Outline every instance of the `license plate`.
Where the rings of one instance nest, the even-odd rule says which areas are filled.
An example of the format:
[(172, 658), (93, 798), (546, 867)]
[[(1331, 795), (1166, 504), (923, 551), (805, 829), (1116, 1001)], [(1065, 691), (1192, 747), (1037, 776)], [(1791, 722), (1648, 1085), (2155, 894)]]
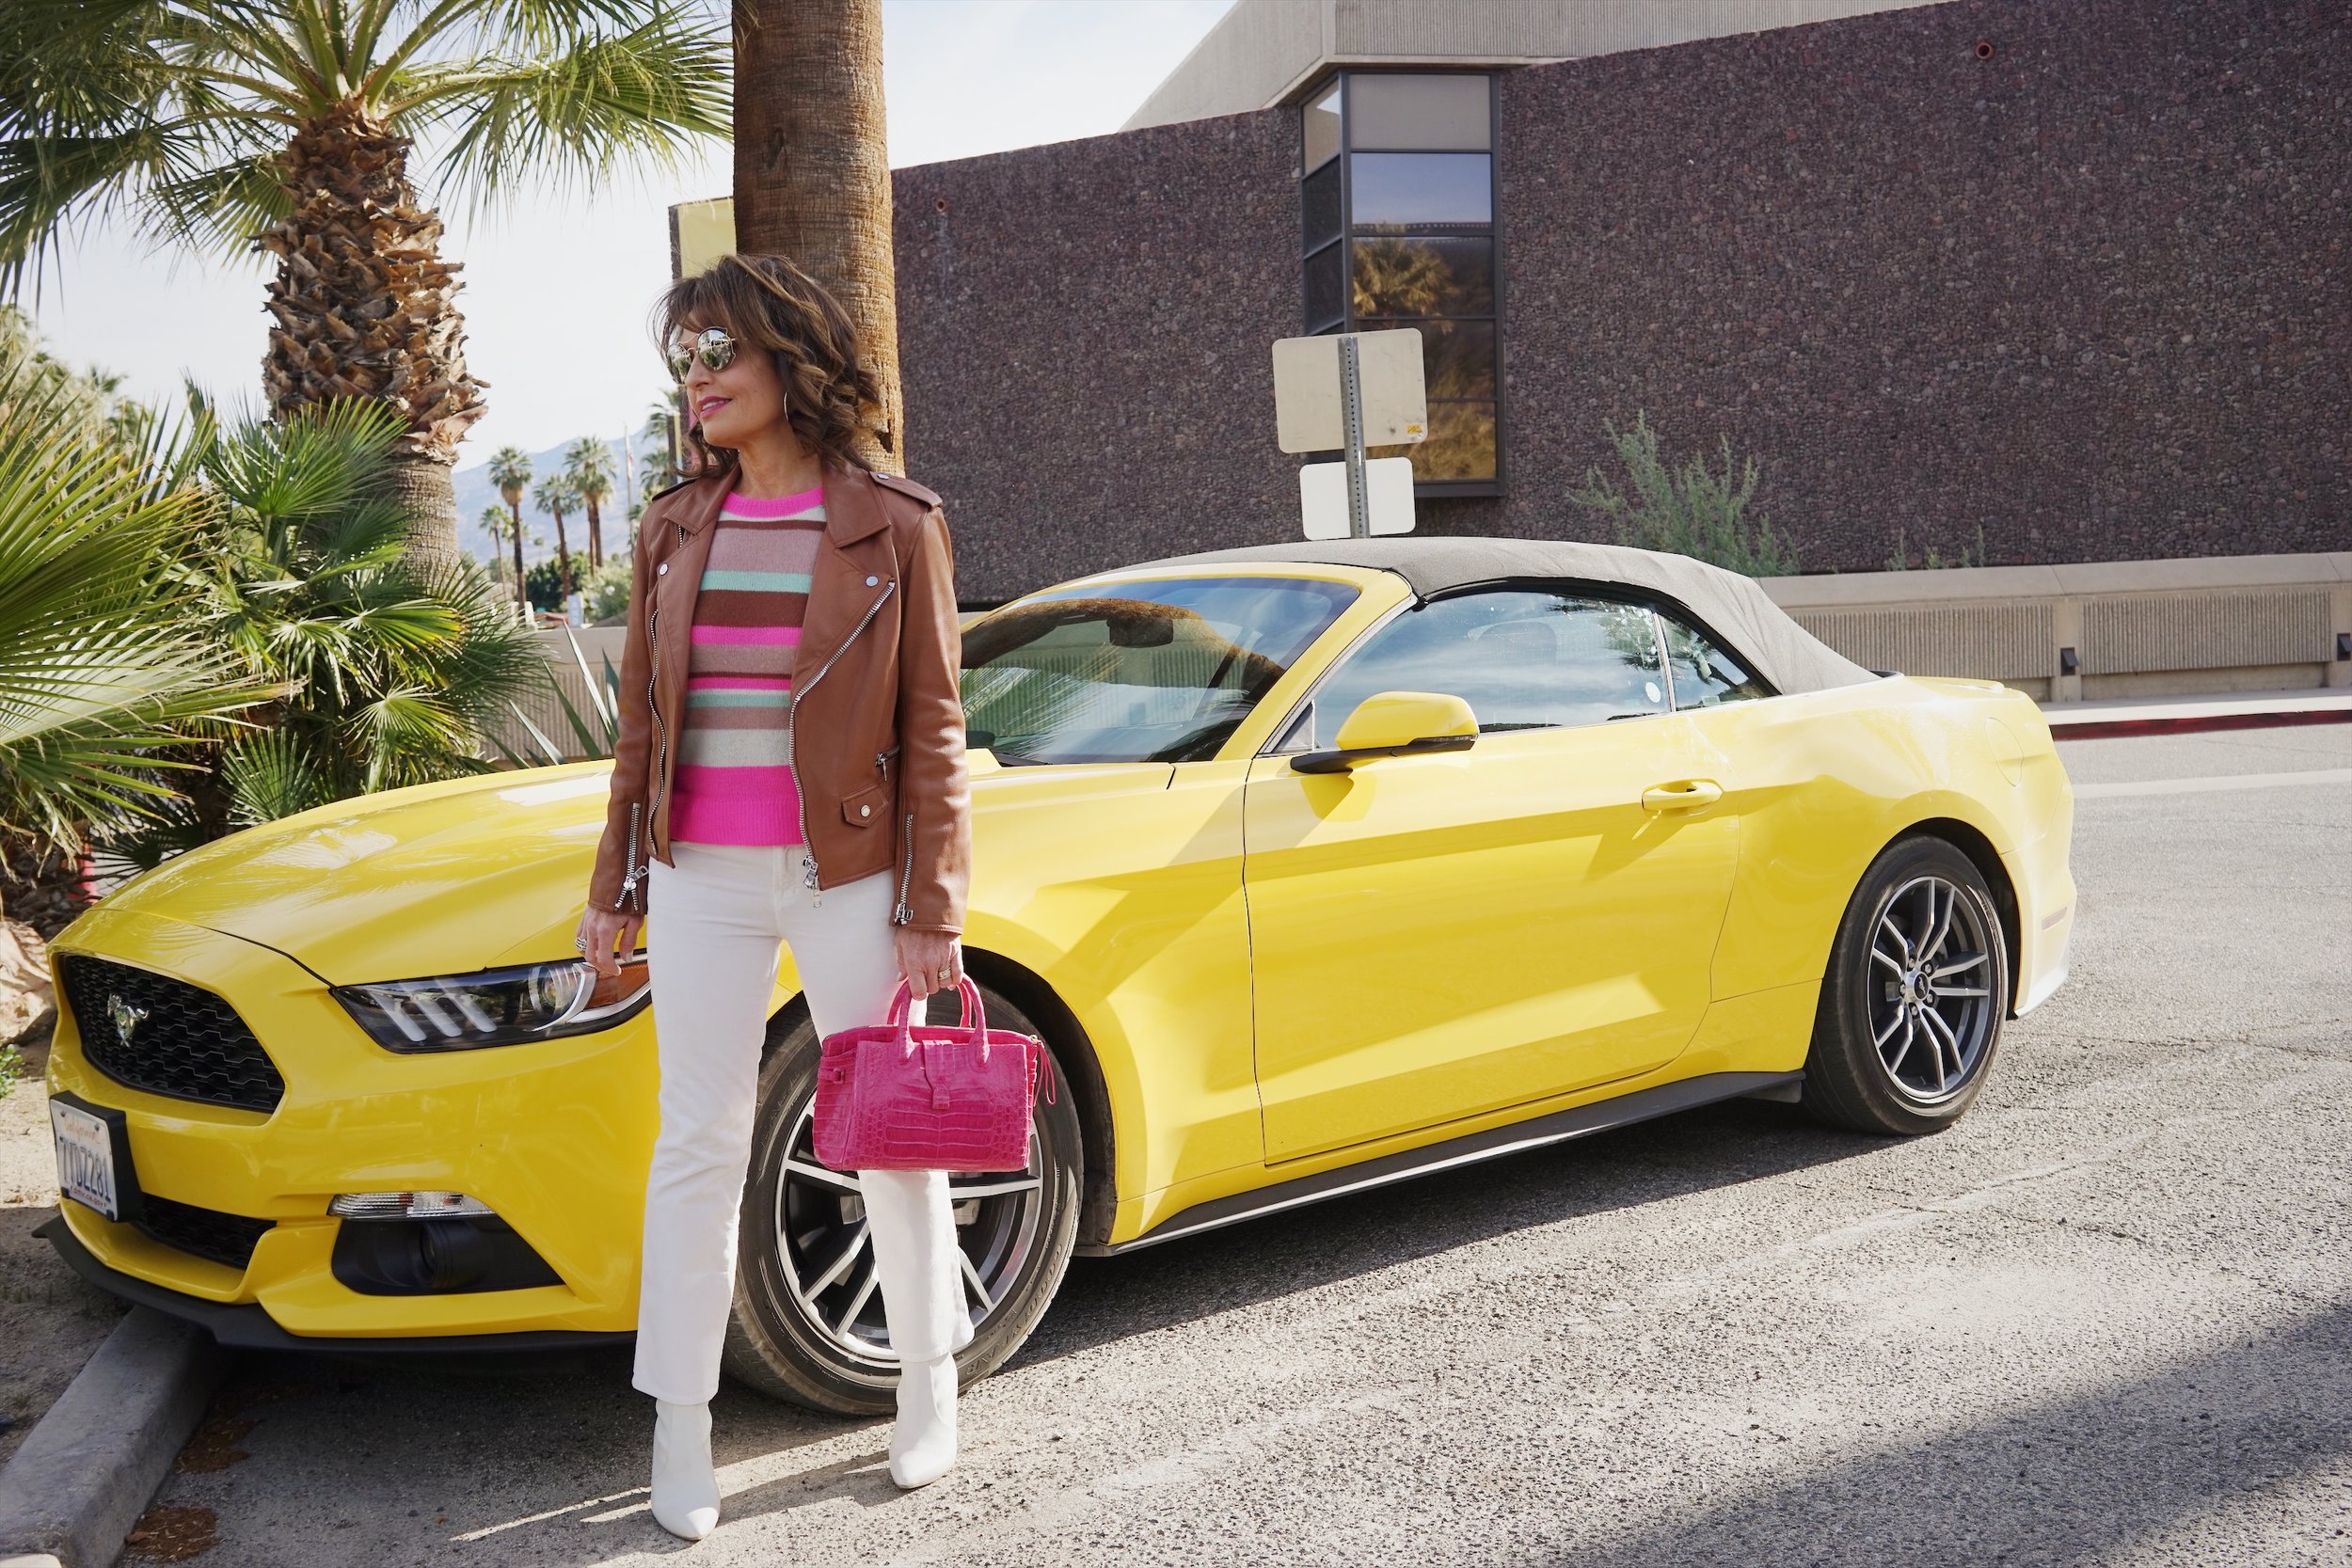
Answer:
[(49, 1103), (61, 1192), (116, 1222), (120, 1220), (120, 1207), (110, 1131), (106, 1122), (97, 1116), (54, 1100)]

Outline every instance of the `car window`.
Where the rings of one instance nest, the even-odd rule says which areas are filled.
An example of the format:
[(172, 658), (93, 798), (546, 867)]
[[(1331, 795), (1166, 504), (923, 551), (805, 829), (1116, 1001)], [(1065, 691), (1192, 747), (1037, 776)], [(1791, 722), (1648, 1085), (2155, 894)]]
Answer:
[(1692, 627), (1670, 611), (1660, 610), (1659, 619), (1665, 643), (1675, 706), (1685, 709), (1772, 696), (1775, 693), (1741, 662), (1703, 632)]
[(1359, 594), (1351, 585), (1311, 578), (1244, 577), (1184, 578), (1051, 591), (1014, 602), (974, 622), (963, 630), (961, 689), (970, 744), (988, 747), (1007, 766), (1051, 763), (1177, 761), (1209, 758), (1297, 657)]
[(1366, 697), (1386, 690), (1431, 691), (1461, 696), (1470, 706), (1483, 732), (1593, 724), (1668, 711), (1669, 704), (1651, 612), (1637, 605), (1544, 590), (1512, 589), (1475, 592), (1440, 598), (1395, 616), (1379, 627), (1316, 689), (1311, 722), (1284, 736), (1284, 750), (1331, 746), (1347, 717)]

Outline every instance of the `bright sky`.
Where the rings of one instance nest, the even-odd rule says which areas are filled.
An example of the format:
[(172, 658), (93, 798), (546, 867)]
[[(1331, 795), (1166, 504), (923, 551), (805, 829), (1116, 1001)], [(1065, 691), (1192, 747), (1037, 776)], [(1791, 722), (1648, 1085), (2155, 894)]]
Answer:
[[(662, 389), (663, 373), (645, 337), (645, 313), (668, 278), (667, 205), (677, 200), (725, 195), (731, 182), (726, 149), (715, 146), (682, 176), (617, 182), (590, 196), (522, 198), (477, 226), (449, 209), (444, 254), (462, 261), (469, 370), (489, 384), (486, 415), (472, 427), (458, 462), (469, 467), (510, 442), (532, 452), (588, 433), (618, 437), (635, 429)], [(883, 0), (890, 161), (898, 167), (1113, 132), (1229, 8), (1232, 0)], [(46, 275), (37, 315), (52, 349), (67, 361), (121, 372), (133, 396), (175, 399), (183, 371), (230, 404), (258, 401), (266, 275), (258, 263), (234, 268), (145, 253), (117, 229), (95, 229)]]

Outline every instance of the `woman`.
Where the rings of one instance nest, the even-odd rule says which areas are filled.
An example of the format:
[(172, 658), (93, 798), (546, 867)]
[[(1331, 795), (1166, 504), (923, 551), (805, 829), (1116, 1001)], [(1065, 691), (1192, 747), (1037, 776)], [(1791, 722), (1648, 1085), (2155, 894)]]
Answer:
[[(732, 256), (668, 291), (657, 312), (660, 336), (687, 393), (698, 477), (650, 499), (639, 524), (609, 812), (577, 943), (601, 975), (632, 954), (649, 910), (660, 914), (648, 952), (660, 1072), (660, 1128), (647, 1181), (634, 1386), (656, 1399), (651, 1508), (658, 1522), (687, 1540), (707, 1535), (719, 1517), (707, 1402), (716, 1390), (736, 1270), (738, 1212), (750, 1149), (759, 1059), (781, 943), (789, 943), (818, 1036), (882, 1021), (901, 979), (916, 998), (958, 987), (969, 842), (959, 632), (948, 537), (937, 497), (918, 484), (868, 470), (857, 451), (880, 404), (845, 311), (820, 286), (779, 256)], [(971, 1341), (945, 1172), (859, 1172), (891, 1341), (902, 1363), (889, 1471), (904, 1488), (936, 1480), (955, 1457), (956, 1352)]]

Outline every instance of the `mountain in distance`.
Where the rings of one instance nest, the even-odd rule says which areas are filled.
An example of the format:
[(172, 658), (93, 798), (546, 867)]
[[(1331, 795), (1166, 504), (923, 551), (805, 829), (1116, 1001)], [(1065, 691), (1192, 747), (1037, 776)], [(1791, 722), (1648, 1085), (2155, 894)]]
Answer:
[[(511, 565), (513, 546), (494, 540), (478, 519), (487, 505), (506, 506), (489, 475), (489, 459), (486, 451), (479, 461), (453, 471), (460, 548), (485, 565), (494, 547)], [(647, 464), (639, 460), (632, 479), (622, 441), (613, 437), (605, 443), (613, 459), (613, 489), (603, 504), (604, 546), (608, 557), (628, 547), (629, 501), (644, 499), (648, 478)], [(532, 497), (540, 481), (565, 467), (564, 452), (572, 443), (568, 440), (530, 454), (533, 481), (522, 499), (526, 564), (555, 556), (553, 515), (536, 508)], [(566, 510), (564, 530), (577, 562), (585, 562), (587, 538), (585, 512)], [(657, 468), (650, 477), (657, 489), (670, 482)], [(530, 543), (534, 531), (547, 540), (542, 546)]]

